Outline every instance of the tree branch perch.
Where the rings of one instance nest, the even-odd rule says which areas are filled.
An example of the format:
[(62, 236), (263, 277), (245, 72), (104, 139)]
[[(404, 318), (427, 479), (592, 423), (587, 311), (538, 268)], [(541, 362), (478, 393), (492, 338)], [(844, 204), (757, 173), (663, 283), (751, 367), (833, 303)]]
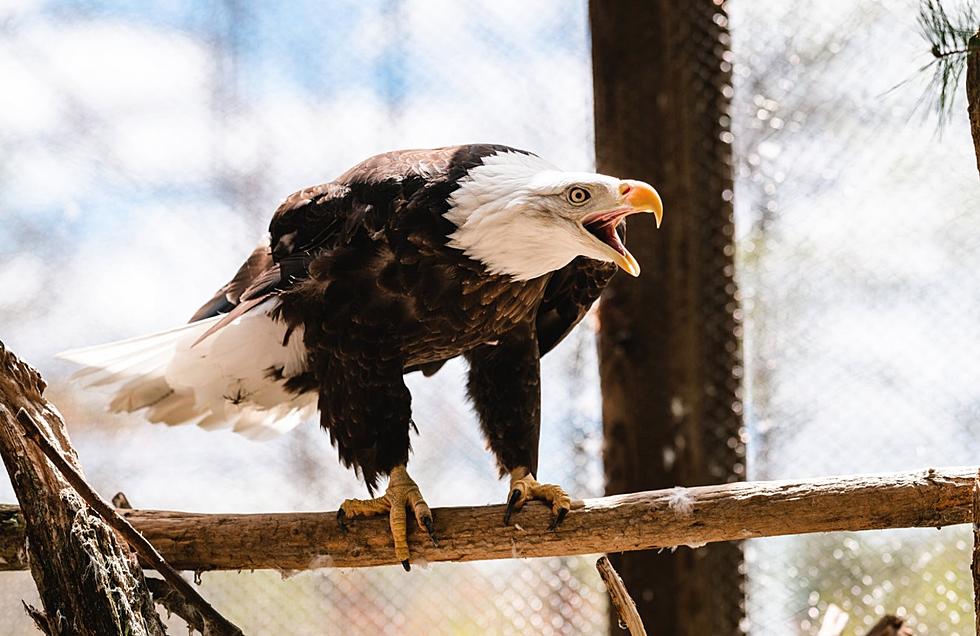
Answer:
[[(504, 505), (434, 509), (438, 549), (413, 525), (409, 538), (413, 557), (432, 562), (557, 556), (638, 550), (792, 534), (913, 527), (937, 527), (971, 522), (976, 466), (901, 473), (822, 478), (798, 481), (756, 482), (645, 492), (586, 500), (584, 507), (572, 511), (557, 532), (547, 531), (550, 511), (543, 503), (531, 503), (515, 517), (516, 525), (503, 527)], [(346, 536), (337, 529), (334, 512), (245, 514), (208, 514), (144, 510), (119, 510), (175, 568), (187, 570), (311, 569), (322, 567), (361, 567), (396, 564), (385, 519), (357, 519)], [(0, 532), (0, 546), (18, 545), (16, 516), (9, 512)], [(0, 552), (0, 569), (24, 569), (25, 563), (14, 554)]]

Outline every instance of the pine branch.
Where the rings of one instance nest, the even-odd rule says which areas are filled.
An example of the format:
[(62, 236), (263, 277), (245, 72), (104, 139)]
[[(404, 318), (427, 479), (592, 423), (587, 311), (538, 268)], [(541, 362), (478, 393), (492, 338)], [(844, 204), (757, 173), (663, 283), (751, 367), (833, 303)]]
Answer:
[(934, 59), (921, 68), (919, 72), (932, 71), (932, 76), (925, 92), (917, 104), (917, 108), (927, 100), (933, 100), (933, 110), (938, 115), (940, 126), (949, 120), (954, 110), (956, 94), (969, 52), (979, 50), (976, 42), (970, 40), (979, 27), (976, 9), (972, 1), (964, 2), (952, 13), (947, 11), (941, 0), (921, 0), (918, 19), (921, 34), (929, 44)]

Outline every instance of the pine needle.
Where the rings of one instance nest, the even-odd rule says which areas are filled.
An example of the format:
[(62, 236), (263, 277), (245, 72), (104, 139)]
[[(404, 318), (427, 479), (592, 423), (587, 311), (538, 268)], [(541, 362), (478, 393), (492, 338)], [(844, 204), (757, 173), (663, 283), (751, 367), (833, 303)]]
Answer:
[(940, 127), (949, 120), (954, 111), (955, 99), (959, 82), (966, 65), (967, 55), (971, 50), (980, 50), (975, 41), (971, 48), (971, 39), (980, 27), (975, 6), (972, 1), (962, 3), (954, 13), (947, 12), (941, 0), (921, 0), (918, 21), (922, 36), (930, 44), (933, 60), (921, 68), (919, 72), (932, 71), (932, 77), (917, 107), (928, 100), (933, 102), (933, 110), (939, 118)]

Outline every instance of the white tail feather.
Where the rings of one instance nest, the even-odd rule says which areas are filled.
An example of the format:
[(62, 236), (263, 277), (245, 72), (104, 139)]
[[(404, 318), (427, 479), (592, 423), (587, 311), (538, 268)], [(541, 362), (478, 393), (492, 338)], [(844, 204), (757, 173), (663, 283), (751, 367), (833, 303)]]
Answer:
[[(194, 344), (220, 317), (210, 318), (166, 331), (102, 345), (63, 352), (57, 356), (86, 366), (73, 377), (88, 386), (119, 386), (108, 405), (112, 412), (130, 412), (145, 408), (149, 421), (172, 425), (194, 423), (208, 430), (228, 428), (253, 439), (266, 439), (290, 430), (315, 413), (316, 394), (296, 394), (285, 389), (284, 380), (302, 374), (307, 367), (302, 328), (295, 329), (284, 346), (286, 326), (269, 316), (277, 301), (268, 300), (239, 317), (198, 343)], [(278, 378), (269, 373), (271, 368), (278, 371)]]
[(109, 405), (109, 411), (114, 412), (131, 412), (141, 408), (153, 406), (172, 394), (173, 390), (166, 382), (161, 374), (138, 377), (123, 384), (116, 392)]

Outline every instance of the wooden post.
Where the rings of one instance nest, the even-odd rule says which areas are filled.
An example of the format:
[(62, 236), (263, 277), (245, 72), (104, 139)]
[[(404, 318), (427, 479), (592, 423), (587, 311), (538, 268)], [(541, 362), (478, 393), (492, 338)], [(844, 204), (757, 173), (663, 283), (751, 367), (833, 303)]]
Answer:
[(36, 371), (19, 360), (0, 343), (0, 453), (21, 506), (27, 540), (27, 555), (43, 606), (43, 612), (32, 608), (28, 610), (40, 629), (48, 634), (158, 636), (165, 634), (135, 555), (97, 515), (93, 514), (77, 494), (51, 466), (40, 451), (23, 436), (14, 416), (21, 408), (31, 414), (68, 462), (78, 468), (77, 460), (60, 415), (42, 396), (45, 384)]
[[(600, 346), (607, 494), (725, 482), (744, 477), (744, 446), (741, 440), (740, 347), (733, 265), (732, 173), (728, 108), (731, 95), (729, 41), (724, 3), (719, 0), (620, 0), (613, 2), (591, 1), (596, 157), (599, 172), (648, 181), (660, 190), (666, 211), (660, 232), (642, 218), (628, 224), (627, 244), (644, 270), (639, 279), (617, 275), (600, 300)], [(743, 613), (740, 545), (731, 544), (671, 553), (635, 553), (611, 558), (636, 602), (646, 627), (659, 635), (738, 634)]]

